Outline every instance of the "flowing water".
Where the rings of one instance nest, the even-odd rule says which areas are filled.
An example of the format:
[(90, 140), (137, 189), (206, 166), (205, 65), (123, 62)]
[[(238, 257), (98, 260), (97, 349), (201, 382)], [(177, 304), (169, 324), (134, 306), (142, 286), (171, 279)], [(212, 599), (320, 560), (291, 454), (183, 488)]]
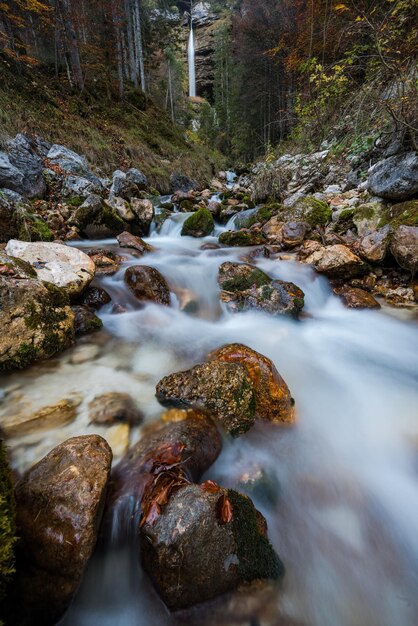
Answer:
[[(305, 316), (299, 322), (258, 312), (231, 315), (220, 306), (217, 279), (218, 265), (227, 260), (239, 260), (248, 249), (200, 250), (202, 243), (216, 242), (215, 236), (199, 240), (179, 236), (185, 214), (173, 214), (158, 234), (155, 230), (149, 240), (158, 250), (140, 259), (128, 256), (117, 275), (96, 279), (127, 312), (115, 314), (109, 304), (99, 311), (106, 330), (81, 340), (76, 348), (55, 359), (8, 378), (8, 398), (22, 404), (50, 401), (74, 394), (80, 394), (79, 416), (73, 424), (10, 442), (15, 466), (22, 470), (70, 435), (101, 430), (88, 424), (87, 402), (100, 392), (113, 390), (130, 392), (138, 400), (147, 421), (154, 420), (161, 410), (154, 397), (155, 384), (163, 375), (200, 363), (206, 352), (225, 343), (242, 342), (271, 358), (288, 384), (297, 404), (298, 423), (290, 429), (261, 423), (240, 439), (224, 442), (223, 452), (206, 476), (225, 486), (236, 486), (245, 474), (263, 474), (262, 486), (250, 494), (268, 521), (270, 538), (285, 565), (287, 573), (280, 587), (246, 593), (234, 602), (221, 599), (185, 613), (170, 616), (140, 569), (132, 522), (133, 501), (126, 500), (113, 510), (107, 534), (93, 557), (77, 597), (61, 624), (67, 626), (155, 626), (204, 625), (411, 626), (418, 624), (418, 354), (418, 326), (413, 322), (396, 318), (387, 311), (352, 311), (345, 309), (333, 294), (326, 280), (292, 259), (259, 259), (256, 264), (275, 278), (294, 281), (306, 294)], [(135, 264), (153, 265), (166, 277), (172, 291), (171, 308), (149, 304), (141, 309), (122, 281), (127, 266)], [(94, 242), (94, 247), (105, 246), (118, 251), (115, 241)], [(139, 437), (138, 431), (131, 432), (131, 444)]]

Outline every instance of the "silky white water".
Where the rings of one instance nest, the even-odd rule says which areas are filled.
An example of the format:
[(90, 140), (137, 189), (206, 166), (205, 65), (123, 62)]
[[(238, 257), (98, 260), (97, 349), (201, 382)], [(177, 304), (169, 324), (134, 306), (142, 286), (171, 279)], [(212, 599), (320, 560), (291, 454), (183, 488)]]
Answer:
[(195, 48), (193, 26), (192, 21), (190, 24), (190, 31), (188, 43), (188, 59), (189, 81), (189, 97), (196, 97), (196, 87), (195, 64)]
[[(91, 562), (78, 595), (61, 624), (68, 626), (159, 626), (239, 624), (326, 626), (415, 626), (418, 622), (418, 353), (418, 325), (390, 316), (387, 311), (352, 311), (344, 308), (325, 280), (307, 266), (288, 260), (259, 259), (255, 264), (274, 277), (295, 282), (306, 293), (305, 315), (299, 322), (258, 312), (231, 314), (221, 308), (217, 283), (218, 265), (227, 260), (239, 260), (248, 249), (199, 250), (202, 244), (217, 241), (213, 236), (200, 240), (180, 236), (183, 214), (174, 214), (150, 240), (158, 250), (139, 259), (128, 257), (116, 275), (96, 280), (128, 312), (114, 315), (109, 304), (99, 312), (110, 337), (99, 358), (84, 365), (70, 364), (64, 355), (56, 371), (17, 375), (25, 383), (27, 392), (48, 394), (49, 387), (65, 391), (84, 384), (89, 394), (101, 389), (133, 392), (149, 421), (159, 415), (159, 407), (152, 394), (160, 377), (202, 361), (206, 352), (225, 343), (242, 342), (271, 358), (289, 386), (297, 405), (297, 424), (286, 428), (262, 424), (235, 441), (225, 440), (223, 452), (206, 476), (225, 486), (235, 486), (244, 473), (265, 472), (269, 490), (250, 495), (269, 522), (269, 537), (287, 568), (283, 584), (259, 599), (256, 592), (249, 593), (237, 604), (219, 600), (179, 615), (169, 614), (141, 570), (131, 514), (133, 503), (126, 501), (113, 511), (105, 535)], [(165, 276), (173, 293), (171, 308), (151, 304), (141, 309), (122, 281), (127, 265), (150, 264)], [(81, 420), (43, 438), (37, 453), (80, 431)], [(33, 463), (33, 447), (25, 451), (22, 442), (14, 442), (14, 455), (27, 455)], [(116, 242), (103, 242), (117, 251)]]

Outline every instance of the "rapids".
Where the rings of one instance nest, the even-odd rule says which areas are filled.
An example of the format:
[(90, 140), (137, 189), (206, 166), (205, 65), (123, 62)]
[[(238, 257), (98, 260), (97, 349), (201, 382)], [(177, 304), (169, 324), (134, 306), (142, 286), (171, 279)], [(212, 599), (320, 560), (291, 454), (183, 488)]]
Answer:
[[(158, 250), (139, 259), (128, 256), (116, 275), (95, 279), (127, 312), (115, 315), (110, 304), (99, 310), (106, 330), (83, 339), (72, 351), (7, 379), (7, 386), (20, 386), (21, 402), (51, 401), (76, 392), (82, 397), (78, 420), (55, 431), (10, 441), (15, 467), (22, 470), (69, 436), (100, 430), (88, 425), (85, 408), (92, 396), (107, 390), (127, 391), (138, 399), (147, 421), (157, 418), (160, 409), (154, 397), (155, 384), (163, 375), (200, 363), (206, 352), (225, 343), (242, 342), (271, 358), (295, 397), (298, 418), (295, 427), (287, 428), (261, 424), (236, 441), (225, 441), (222, 455), (205, 476), (225, 486), (235, 486), (244, 474), (263, 470), (269, 498), (261, 489), (249, 494), (268, 521), (270, 538), (287, 569), (283, 583), (258, 602), (256, 592), (240, 598), (246, 612), (231, 603), (224, 607), (222, 599), (182, 614), (170, 616), (139, 567), (132, 517), (133, 503), (128, 499), (116, 507), (107, 523), (107, 533), (94, 554), (79, 592), (61, 624), (65, 626), (158, 626), (240, 624), (327, 626), (415, 626), (418, 622), (418, 385), (418, 326), (411, 320), (397, 318), (387, 307), (378, 312), (345, 310), (325, 279), (308, 267), (291, 260), (258, 259), (255, 264), (274, 277), (295, 282), (306, 293), (305, 314), (300, 322), (261, 313), (230, 314), (220, 307), (216, 277), (219, 265), (226, 260), (240, 260), (244, 249), (199, 250), (202, 244), (218, 241), (214, 236), (201, 240), (179, 236), (186, 214), (172, 214), (158, 234), (154, 229), (149, 240)], [(141, 309), (122, 281), (127, 266), (136, 264), (154, 265), (166, 278), (172, 291), (172, 307), (166, 308), (150, 304)], [(83, 346), (96, 344), (101, 351), (90, 360), (81, 362), (73, 357)], [(95, 241), (93, 245), (119, 250), (115, 241)], [(138, 429), (131, 434), (131, 445), (139, 436)], [(87, 241), (75, 245), (91, 247), (93, 242)]]

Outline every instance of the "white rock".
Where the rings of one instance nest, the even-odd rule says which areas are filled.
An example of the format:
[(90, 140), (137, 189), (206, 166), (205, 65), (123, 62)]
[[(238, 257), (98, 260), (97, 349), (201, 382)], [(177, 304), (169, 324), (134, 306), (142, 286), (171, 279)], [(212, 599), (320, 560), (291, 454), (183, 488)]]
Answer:
[(94, 277), (95, 267), (94, 262), (87, 255), (76, 248), (57, 243), (37, 242), (27, 242), (16, 240), (10, 240), (6, 247), (6, 252), (12, 256), (19, 258), (30, 263), (35, 270), (39, 279), (53, 284), (64, 289), (72, 297), (81, 294)]

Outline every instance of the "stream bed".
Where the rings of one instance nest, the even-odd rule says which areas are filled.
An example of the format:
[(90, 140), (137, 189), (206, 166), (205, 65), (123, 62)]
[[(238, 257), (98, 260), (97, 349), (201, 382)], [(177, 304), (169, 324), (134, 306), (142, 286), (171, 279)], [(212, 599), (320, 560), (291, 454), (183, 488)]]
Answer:
[[(228, 248), (200, 250), (202, 244), (217, 243), (217, 237), (198, 239), (179, 236), (186, 214), (175, 214), (147, 239), (157, 250), (139, 259), (127, 254), (117, 274), (94, 279), (114, 300), (99, 311), (105, 329), (78, 341), (75, 347), (61, 355), (6, 378), (1, 413), (43, 406), (74, 396), (79, 403), (76, 421), (58, 428), (9, 440), (13, 465), (21, 473), (59, 443), (71, 436), (96, 432), (111, 438), (116, 464), (126, 447), (128, 434), (88, 424), (88, 404), (96, 395), (110, 391), (130, 392), (145, 415), (145, 426), (163, 412), (154, 396), (156, 383), (165, 375), (201, 363), (207, 352), (225, 343), (241, 342), (272, 359), (296, 401), (297, 421), (291, 428), (261, 423), (237, 440), (225, 440), (222, 454), (205, 476), (226, 487), (237, 487), (246, 475), (262, 477), (260, 486), (247, 492), (268, 521), (269, 537), (287, 570), (282, 584), (215, 601), (180, 614), (169, 614), (140, 568), (128, 503), (114, 510), (108, 535), (97, 548), (76, 598), (60, 624), (67, 626), (167, 626), (192, 625), (415, 626), (418, 622), (418, 326), (413, 319), (387, 311), (354, 311), (345, 309), (324, 278), (295, 260), (259, 259), (253, 262), (274, 278), (293, 282), (305, 292), (305, 312), (300, 322), (259, 312), (228, 313), (219, 302), (218, 267), (222, 262), (240, 260), (249, 249)], [(139, 305), (122, 280), (127, 266), (139, 264), (154, 266), (164, 275), (171, 289), (171, 306)], [(115, 240), (76, 242), (77, 247), (103, 247), (122, 253)], [(129, 445), (139, 440), (141, 427), (130, 430)], [(114, 313), (114, 302), (124, 307), (125, 313)]]

